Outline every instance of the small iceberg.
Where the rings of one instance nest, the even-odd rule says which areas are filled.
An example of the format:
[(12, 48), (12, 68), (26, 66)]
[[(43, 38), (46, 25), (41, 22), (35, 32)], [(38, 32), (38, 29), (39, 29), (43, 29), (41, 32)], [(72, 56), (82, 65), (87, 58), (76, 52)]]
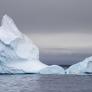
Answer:
[(0, 28), (0, 73), (11, 73), (9, 74), (14, 73), (14, 74), (19, 73), (38, 73), (43, 74), (43, 72), (47, 74), (49, 73), (50, 74), (57, 74), (55, 73), (63, 74), (65, 73), (63, 68), (56, 65), (56, 66), (54, 65), (50, 66), (43, 63), (39, 60), (39, 50), (37, 46), (24, 34), (20, 32), (18, 28), (16, 26), (14, 22), (9, 16), (5, 15), (4, 14)]
[(80, 75), (87, 74), (92, 74), (92, 56), (90, 57), (89, 57), (85, 59), (81, 62), (78, 63), (71, 66), (67, 69), (66, 70), (66, 74), (76, 74)]
[(65, 72), (64, 68), (61, 67), (57, 65), (53, 65), (49, 66), (41, 70), (40, 69), (40, 74), (65, 74)]

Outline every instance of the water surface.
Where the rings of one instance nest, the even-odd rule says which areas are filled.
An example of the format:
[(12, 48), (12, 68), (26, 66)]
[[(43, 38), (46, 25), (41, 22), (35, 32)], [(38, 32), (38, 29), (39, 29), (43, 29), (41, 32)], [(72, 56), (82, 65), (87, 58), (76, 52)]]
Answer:
[(80, 75), (82, 76), (78, 75), (47, 75), (31, 74), (21, 74), (19, 75), (0, 75), (0, 92), (92, 92), (92, 76), (90, 75)]

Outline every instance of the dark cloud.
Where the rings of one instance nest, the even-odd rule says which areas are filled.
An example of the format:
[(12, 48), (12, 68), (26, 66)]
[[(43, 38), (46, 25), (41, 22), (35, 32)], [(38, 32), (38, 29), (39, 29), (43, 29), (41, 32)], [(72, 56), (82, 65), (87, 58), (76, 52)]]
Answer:
[[(80, 51), (77, 52), (77, 51), (70, 53), (66, 53), (62, 52), (63, 50), (65, 49), (58, 49), (57, 48), (56, 52), (55, 49), (50, 50), (52, 49), (47, 49), (46, 48), (47, 52), (41, 49), (40, 50), (40, 60), (45, 63), (48, 64), (52, 64), (65, 65), (71, 65), (84, 60), (86, 58), (92, 56), (92, 52), (88, 53), (85, 52), (88, 51), (84, 49), (83, 52), (80, 48)], [(60, 53), (60, 50), (61, 52), (60, 54), (59, 52), (58, 54), (58, 51), (59, 50)]]
[(48, 64), (52, 64), (65, 65), (71, 65), (79, 62), (84, 60), (86, 58), (90, 56), (92, 56), (92, 54), (84, 53), (78, 53), (68, 54), (60, 53), (56, 54), (50, 53), (52, 54), (48, 53), (40, 52), (40, 60), (45, 63)]

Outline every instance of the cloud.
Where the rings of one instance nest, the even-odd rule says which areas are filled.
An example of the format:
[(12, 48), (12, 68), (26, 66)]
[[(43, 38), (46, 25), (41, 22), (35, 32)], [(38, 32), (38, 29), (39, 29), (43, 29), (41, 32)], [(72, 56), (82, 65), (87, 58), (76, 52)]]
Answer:
[[(58, 30), (56, 29), (60, 29), (65, 28), (63, 29), (78, 28), (92, 28), (92, 1), (90, 0), (6, 0), (0, 0), (0, 18), (6, 13), (16, 21), (16, 23), (19, 27), (20, 28), (26, 31), (31, 31), (32, 29), (36, 29), (36, 32), (41, 29), (51, 29), (53, 29), (48, 31), (56, 31)], [(29, 30), (27, 30), (27, 29), (31, 29)], [(75, 31), (77, 30), (72, 30)], [(55, 28), (56, 30), (54, 30)], [(46, 30), (42, 30), (44, 31)], [(64, 30), (60, 30), (62, 31)]]
[(80, 33), (76, 32), (72, 32), (66, 33), (68, 32), (64, 33), (60, 32), (61, 33), (30, 33), (32, 34), (28, 33), (27, 35), (32, 39), (34, 43), (38, 45), (39, 47), (44, 48), (60, 48), (69, 49), (73, 49), (88, 48), (92, 48), (92, 33), (82, 33), (78, 32)]

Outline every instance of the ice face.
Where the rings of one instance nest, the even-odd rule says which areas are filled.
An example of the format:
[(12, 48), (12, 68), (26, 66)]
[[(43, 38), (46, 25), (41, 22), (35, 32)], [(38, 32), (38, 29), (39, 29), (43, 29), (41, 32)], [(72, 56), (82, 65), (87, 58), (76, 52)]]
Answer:
[(92, 74), (92, 56), (90, 57), (89, 57), (84, 60), (83, 61), (73, 65), (69, 67), (66, 71), (67, 74), (79, 74), (77, 75), (86, 74)]
[(5, 15), (4, 17), (3, 15), (2, 23), (0, 29), (0, 73), (39, 73), (43, 74), (44, 71), (47, 71), (44, 73), (49, 74), (47, 73), (52, 74), (64, 74), (64, 69), (62, 67), (53, 65), (51, 66), (49, 66), (41, 62), (40, 63), (39, 56), (39, 50), (37, 46), (24, 34), (20, 32), (18, 28), (16, 26), (14, 22), (9, 16)]
[(24, 34), (22, 34), (16, 26), (12, 19), (6, 15), (4, 17), (3, 15), (2, 23), (0, 29), (0, 73), (38, 73), (40, 69), (42, 69), (48, 66), (49, 65), (43, 64), (41, 61), (40, 63), (39, 56), (39, 50), (35, 44)]
[(61, 67), (57, 65), (51, 65), (53, 66), (49, 66), (41, 70), (40, 69), (40, 74), (65, 74), (65, 70)]

